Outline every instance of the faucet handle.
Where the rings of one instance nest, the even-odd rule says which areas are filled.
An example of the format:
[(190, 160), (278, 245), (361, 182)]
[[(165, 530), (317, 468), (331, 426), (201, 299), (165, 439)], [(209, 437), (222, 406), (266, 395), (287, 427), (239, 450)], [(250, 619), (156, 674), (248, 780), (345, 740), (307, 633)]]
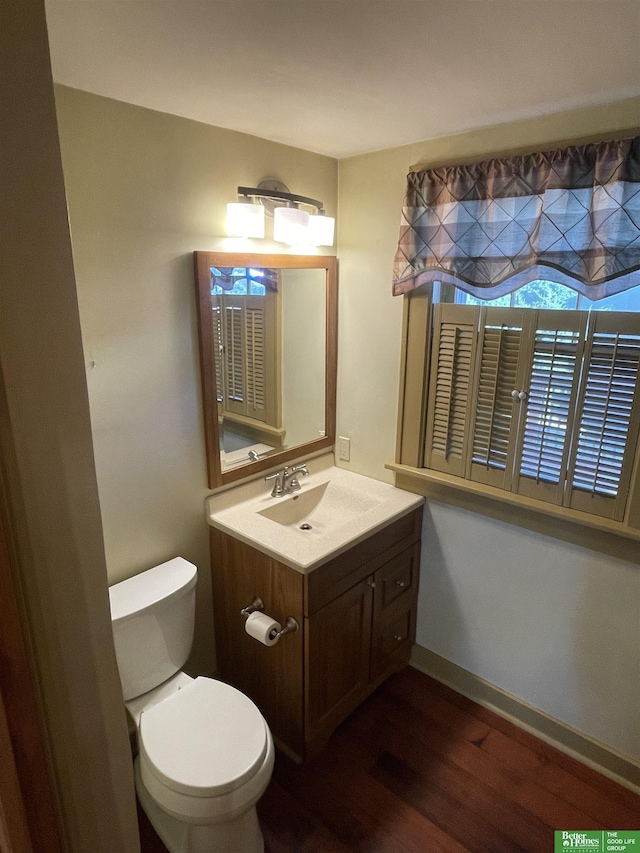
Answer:
[(276, 497), (281, 496), (284, 492), (283, 481), (288, 469), (286, 467), (284, 471), (280, 471), (270, 475), (264, 477), (265, 481), (275, 480), (273, 488), (271, 494), (272, 497)]
[(305, 463), (293, 467), (283, 475), (282, 483), (284, 492), (289, 493), (300, 490), (301, 488), (300, 484), (297, 478), (297, 474), (308, 475), (308, 470)]

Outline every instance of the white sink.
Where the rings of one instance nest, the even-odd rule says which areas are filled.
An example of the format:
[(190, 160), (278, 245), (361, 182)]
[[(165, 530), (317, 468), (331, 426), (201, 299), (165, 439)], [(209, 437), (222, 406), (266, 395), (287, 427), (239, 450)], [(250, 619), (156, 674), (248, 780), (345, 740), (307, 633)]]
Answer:
[(421, 505), (423, 498), (390, 485), (334, 466), (332, 453), (306, 462), (310, 476), (299, 476), (301, 490), (285, 497), (271, 497), (269, 485), (262, 478), (206, 498), (206, 508), (208, 523), (303, 573), (307, 573), (393, 521)]
[[(344, 483), (333, 480), (329, 480), (314, 487), (306, 489), (285, 498), (281, 498), (274, 505), (259, 511), (260, 515), (285, 527), (298, 527), (302, 530), (330, 531), (337, 526), (355, 520), (359, 516), (377, 506), (383, 501), (382, 497), (355, 489)], [(300, 478), (302, 486), (305, 478)]]

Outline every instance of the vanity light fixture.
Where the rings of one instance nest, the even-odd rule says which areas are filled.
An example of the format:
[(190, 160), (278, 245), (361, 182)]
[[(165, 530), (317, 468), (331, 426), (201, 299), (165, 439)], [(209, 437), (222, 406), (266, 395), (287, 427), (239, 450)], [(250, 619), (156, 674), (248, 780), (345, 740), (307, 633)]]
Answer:
[[(278, 181), (268, 179), (261, 182), (258, 187), (237, 187), (239, 202), (227, 204), (227, 232), (230, 236), (253, 237), (264, 238), (264, 216), (265, 210), (274, 216), (274, 226), (273, 237), (275, 241), (295, 245), (333, 246), (335, 219), (326, 215), (321, 201), (311, 198), (291, 193), (285, 185)], [(311, 214), (299, 206), (314, 208)]]

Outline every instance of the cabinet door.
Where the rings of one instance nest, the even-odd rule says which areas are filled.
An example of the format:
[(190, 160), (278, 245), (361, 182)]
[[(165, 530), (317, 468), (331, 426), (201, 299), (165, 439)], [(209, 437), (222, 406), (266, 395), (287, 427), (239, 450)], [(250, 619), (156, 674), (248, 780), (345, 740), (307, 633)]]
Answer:
[(373, 579), (369, 576), (323, 608), (307, 620), (306, 643), (306, 739), (313, 738), (325, 731), (329, 732), (353, 710), (369, 692), (370, 649), (372, 617)]

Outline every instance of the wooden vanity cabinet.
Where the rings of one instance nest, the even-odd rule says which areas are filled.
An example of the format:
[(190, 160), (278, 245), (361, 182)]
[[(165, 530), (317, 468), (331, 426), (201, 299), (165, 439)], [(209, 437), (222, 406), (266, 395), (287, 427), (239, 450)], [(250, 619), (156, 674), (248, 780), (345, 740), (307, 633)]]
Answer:
[[(262, 711), (279, 746), (299, 762), (313, 757), (325, 744), (334, 730), (386, 677), (408, 663), (414, 638), (419, 569), (422, 507), (417, 508), (306, 575), (300, 573), (212, 526), (211, 540), (216, 648), (219, 677), (233, 684), (250, 696)], [(300, 623), (300, 631), (283, 636), (274, 646), (266, 647), (246, 634), (241, 610), (258, 596), (265, 602), (265, 612), (282, 622), (291, 615)]]

